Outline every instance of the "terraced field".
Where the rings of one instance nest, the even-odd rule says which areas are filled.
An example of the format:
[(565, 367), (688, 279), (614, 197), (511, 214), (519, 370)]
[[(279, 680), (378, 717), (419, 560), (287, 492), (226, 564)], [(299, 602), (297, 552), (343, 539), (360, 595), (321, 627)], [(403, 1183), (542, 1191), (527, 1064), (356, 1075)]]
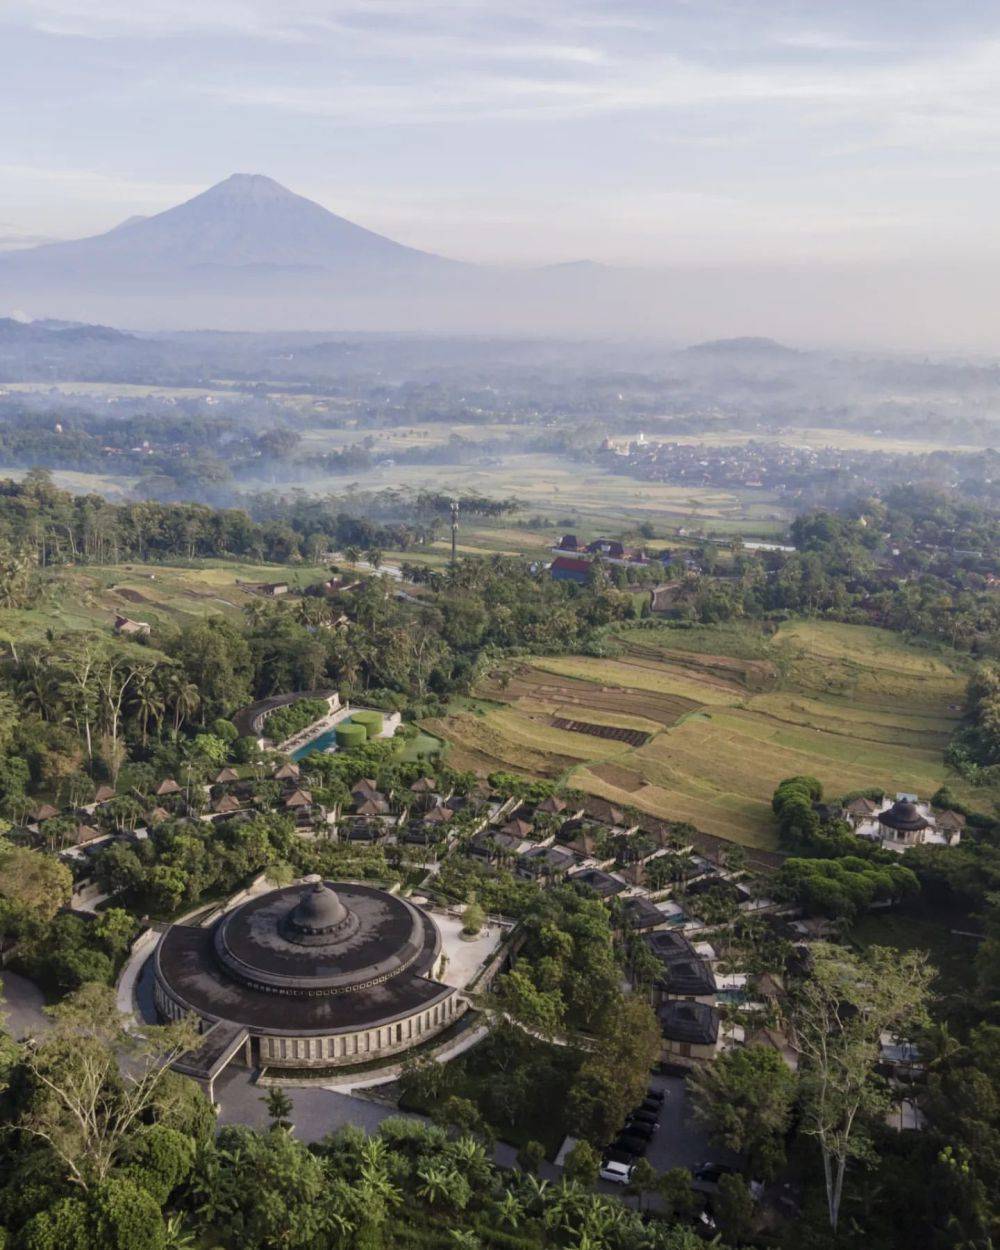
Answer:
[[(913, 645), (886, 631), (824, 622), (795, 622), (769, 636), (749, 626), (624, 632), (622, 654), (612, 657), (534, 657), (488, 675), (476, 693), (492, 702), (484, 711), (439, 719), (427, 727), (450, 742), (449, 759), (484, 772), (499, 768), (559, 779), (618, 803), (628, 803), (659, 816), (687, 820), (707, 832), (762, 848), (775, 845), (770, 796), (780, 779), (799, 772), (818, 776), (831, 796), (871, 786), (930, 795), (944, 780), (971, 802), (988, 809), (995, 796), (969, 790), (945, 768), (942, 754), (960, 714), (966, 673), (960, 656)], [(631, 728), (653, 735), (640, 747), (554, 727), (555, 718)]]

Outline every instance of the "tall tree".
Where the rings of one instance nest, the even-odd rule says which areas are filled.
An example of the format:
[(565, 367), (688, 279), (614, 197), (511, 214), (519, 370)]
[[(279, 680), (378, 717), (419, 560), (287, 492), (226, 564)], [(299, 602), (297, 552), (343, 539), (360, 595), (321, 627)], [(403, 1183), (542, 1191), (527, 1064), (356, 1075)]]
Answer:
[(38, 1045), (25, 1053), (24, 1061), (34, 1092), (17, 1128), (47, 1143), (60, 1162), (67, 1181), (86, 1190), (107, 1180), (133, 1134), (167, 1097), (165, 1081), (171, 1062), (195, 1043), (196, 1033), (190, 1024), (145, 1027), (141, 1036), (125, 1030), (112, 988), (90, 982), (52, 1009), (53, 1027)]
[(864, 1120), (885, 1114), (886, 1097), (873, 1080), (882, 1034), (916, 1024), (921, 1018), (933, 972), (924, 953), (874, 947), (860, 957), (841, 947), (819, 942), (812, 947), (813, 961), (808, 974), (795, 989), (790, 1022), (795, 1044), (802, 1058), (801, 1070), (803, 1131), (816, 1139), (822, 1154), (830, 1227), (837, 1231), (847, 1161), (866, 1157), (871, 1149)]
[(724, 1053), (710, 1066), (697, 1069), (688, 1080), (696, 1118), (708, 1127), (714, 1139), (731, 1150), (746, 1155), (752, 1175), (771, 1179), (784, 1163), (784, 1140), (790, 1126), (795, 1092), (795, 1079), (777, 1052), (763, 1046), (753, 1045)]

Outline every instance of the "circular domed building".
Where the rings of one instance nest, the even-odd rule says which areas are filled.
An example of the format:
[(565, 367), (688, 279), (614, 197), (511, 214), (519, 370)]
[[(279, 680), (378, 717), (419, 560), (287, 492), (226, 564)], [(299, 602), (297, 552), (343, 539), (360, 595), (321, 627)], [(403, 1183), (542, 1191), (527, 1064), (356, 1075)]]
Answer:
[(210, 1082), (241, 1049), (247, 1064), (263, 1068), (320, 1069), (357, 1064), (400, 1053), (441, 1031), (466, 1010), (458, 990), (433, 978), (442, 940), (433, 918), (410, 902), (369, 885), (315, 880), (259, 894), (228, 911), (207, 927), (175, 924), (162, 936), (154, 956), (154, 999), (161, 1018), (179, 1019), (194, 1013), (202, 1024), (203, 1042), (178, 1068)]
[(931, 824), (920, 812), (915, 802), (910, 799), (900, 798), (884, 811), (878, 814), (876, 818), (879, 825), (886, 832), (883, 836), (908, 845), (915, 845), (925, 840), (925, 832), (931, 828)]

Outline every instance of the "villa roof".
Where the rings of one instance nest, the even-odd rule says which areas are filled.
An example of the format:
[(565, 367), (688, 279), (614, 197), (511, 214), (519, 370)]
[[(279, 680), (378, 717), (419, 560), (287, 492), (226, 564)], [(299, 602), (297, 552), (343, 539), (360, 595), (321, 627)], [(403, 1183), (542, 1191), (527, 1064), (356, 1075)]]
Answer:
[(239, 810), (242, 805), (236, 797), (230, 794), (225, 794), (218, 799), (213, 805), (213, 811), (217, 813), (224, 813)]
[(938, 830), (948, 832), (961, 831), (965, 827), (966, 819), (962, 814), (951, 810), (945, 810), (935, 815), (935, 824)]
[(516, 851), (521, 844), (522, 839), (492, 830), (484, 830), (474, 835), (469, 844), (470, 849), (474, 852), (509, 854)]
[(506, 823), (502, 828), (502, 832), (512, 836), (517, 836), (521, 838), (527, 837), (533, 831), (533, 826), (530, 822), (517, 818)]
[(558, 814), (565, 810), (567, 805), (565, 801), (554, 795), (551, 795), (539, 802), (536, 810), (544, 813), (553, 814)]
[(293, 808), (311, 806), (313, 801), (311, 793), (303, 789), (295, 789), (284, 801), (285, 808)]
[(355, 814), (362, 816), (374, 816), (383, 815), (388, 812), (388, 802), (379, 796), (373, 796), (364, 799), (364, 800), (355, 804), (354, 809)]
[(239, 772), (230, 767), (223, 768), (215, 777), (213, 784), (221, 784), (229, 782), (234, 782), (240, 780)]
[(300, 775), (300, 770), (298, 764), (290, 761), (277, 768), (273, 775), (275, 780), (296, 780)]
[(664, 914), (646, 896), (634, 896), (625, 900), (623, 906), (625, 920), (631, 928), (640, 930), (651, 928), (664, 922), (665, 918)]
[(170, 813), (160, 806), (156, 806), (149, 815), (148, 820), (149, 824), (154, 824), (161, 823), (166, 820), (170, 819)]
[(521, 869), (530, 873), (541, 872), (546, 869), (555, 870), (562, 870), (567, 869), (577, 861), (572, 852), (555, 846), (535, 846), (518, 856), (518, 864)]
[(849, 814), (858, 817), (869, 817), (875, 814), (878, 810), (880, 805), (871, 799), (861, 796), (852, 800), (844, 805), (844, 810)]
[(450, 808), (442, 805), (432, 808), (423, 819), (426, 824), (444, 824), (450, 821), (454, 815), (454, 811)]
[(569, 878), (570, 882), (584, 885), (595, 891), (602, 898), (607, 898), (619, 893), (625, 889), (625, 884), (614, 876), (594, 868), (586, 868), (576, 873)]
[(714, 974), (709, 963), (698, 955), (692, 945), (681, 933), (673, 929), (647, 934), (643, 940), (653, 955), (658, 958), (663, 968), (659, 984), (665, 993), (681, 996), (705, 995), (714, 993), (717, 987)]
[(681, 1000), (665, 1002), (659, 1010), (658, 1015), (662, 1034), (666, 1039), (682, 1043), (705, 1045), (714, 1045), (718, 1039), (720, 1018), (717, 1010), (708, 1004)]
[(33, 813), (33, 817), (36, 822), (48, 820), (59, 816), (59, 810), (50, 804), (44, 803), (37, 807)]
[(94, 797), (94, 802), (98, 804), (110, 801), (116, 796), (115, 789), (107, 785), (102, 785), (97, 788)]
[(160, 797), (181, 792), (181, 787), (174, 779), (169, 777), (162, 780), (157, 786), (154, 791), (155, 795)]
[(915, 804), (909, 800), (897, 800), (890, 808), (880, 813), (877, 818), (880, 824), (899, 832), (917, 832), (929, 827), (929, 823), (919, 812)]
[(409, 787), (411, 792), (419, 794), (435, 793), (437, 789), (437, 785), (433, 779), (428, 777), (420, 777)]

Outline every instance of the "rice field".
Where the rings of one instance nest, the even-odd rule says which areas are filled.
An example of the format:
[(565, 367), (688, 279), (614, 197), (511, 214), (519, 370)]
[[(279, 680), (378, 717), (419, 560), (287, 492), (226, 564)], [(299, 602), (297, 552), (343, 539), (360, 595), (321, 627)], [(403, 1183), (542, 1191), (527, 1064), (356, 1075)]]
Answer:
[[(960, 715), (966, 675), (961, 656), (914, 645), (887, 631), (825, 622), (792, 622), (769, 637), (751, 626), (624, 631), (622, 655), (613, 657), (532, 657), (488, 676), (477, 692), (493, 702), (477, 711), (439, 719), (428, 727), (450, 743), (448, 756), (460, 766), (487, 772), (498, 768), (551, 778), (665, 818), (687, 820), (706, 832), (764, 849), (776, 845), (770, 798), (779, 780), (799, 772), (818, 776), (830, 797), (866, 788), (913, 791), (927, 798), (946, 780), (963, 797), (988, 810), (994, 795), (971, 791), (945, 768), (943, 752)], [(553, 726), (555, 718), (649, 731), (648, 742), (638, 747)]]

